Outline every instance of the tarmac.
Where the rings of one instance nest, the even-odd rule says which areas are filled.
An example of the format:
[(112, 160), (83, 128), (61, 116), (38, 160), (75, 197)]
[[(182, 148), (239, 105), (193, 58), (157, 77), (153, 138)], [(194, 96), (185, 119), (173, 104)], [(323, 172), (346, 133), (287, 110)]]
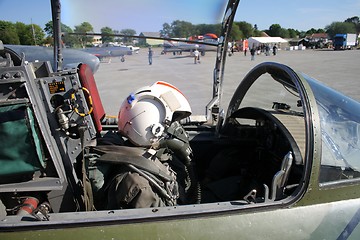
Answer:
[[(190, 104), (195, 115), (204, 114), (206, 105), (212, 98), (213, 71), (215, 64), (216, 52), (206, 52), (206, 56), (201, 56), (200, 63), (194, 64), (194, 59), (189, 53), (185, 52), (180, 55), (169, 54), (161, 55), (161, 48), (154, 48), (153, 65), (148, 64), (147, 48), (141, 48), (138, 54), (125, 56), (125, 62), (121, 62), (119, 58), (112, 58), (110, 62), (103, 62), (95, 74), (96, 83), (107, 115), (117, 116), (121, 104), (130, 93), (143, 86), (149, 85), (157, 81), (165, 81), (174, 85), (183, 92)], [(360, 50), (335, 51), (331, 49), (321, 50), (309, 50), (295, 50), (291, 51), (279, 50), (276, 56), (255, 55), (255, 60), (251, 61), (249, 52), (245, 57), (243, 52), (235, 52), (231, 57), (227, 57), (224, 77), (223, 106), (227, 106), (227, 102), (230, 98), (240, 82), (251, 69), (262, 62), (278, 62), (287, 65), (296, 71), (305, 73), (334, 89), (347, 95), (355, 100), (360, 102)]]

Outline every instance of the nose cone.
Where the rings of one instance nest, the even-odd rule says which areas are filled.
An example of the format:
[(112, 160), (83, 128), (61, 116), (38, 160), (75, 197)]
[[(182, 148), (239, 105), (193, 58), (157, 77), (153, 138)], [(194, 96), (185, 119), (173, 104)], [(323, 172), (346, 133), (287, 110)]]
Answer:
[(95, 73), (98, 69), (100, 65), (100, 61), (96, 56), (80, 50), (72, 49), (63, 49), (63, 63), (64, 67), (69, 66), (67, 67), (72, 66), (82, 63), (89, 65), (93, 73)]

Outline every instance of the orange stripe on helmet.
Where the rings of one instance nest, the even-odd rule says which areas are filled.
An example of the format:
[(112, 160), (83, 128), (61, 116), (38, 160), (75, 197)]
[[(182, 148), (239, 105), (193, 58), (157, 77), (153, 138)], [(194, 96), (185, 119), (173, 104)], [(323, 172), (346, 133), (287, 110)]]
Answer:
[(157, 81), (155, 84), (166, 86), (170, 87), (177, 91), (185, 97), (185, 96), (179, 89), (172, 85), (166, 82), (161, 81)]

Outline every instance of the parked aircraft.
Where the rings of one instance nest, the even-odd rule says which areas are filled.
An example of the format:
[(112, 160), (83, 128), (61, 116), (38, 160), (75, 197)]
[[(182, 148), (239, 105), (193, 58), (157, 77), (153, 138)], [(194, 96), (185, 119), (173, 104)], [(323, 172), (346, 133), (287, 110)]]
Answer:
[(140, 50), (140, 47), (133, 46), (131, 45), (127, 45), (127, 46), (132, 52), (133, 53), (138, 54)]
[(165, 54), (169, 52), (176, 54), (176, 53), (189, 52), (191, 53), (197, 49), (201, 54), (203, 57), (207, 51), (216, 51), (217, 49), (218, 41), (217, 39), (209, 38), (204, 38), (206, 39), (202, 39), (197, 42), (193, 43), (189, 43), (185, 41), (181, 41), (182, 39), (175, 40), (175, 39), (171, 41), (167, 40), (164, 41), (163, 46), (163, 51), (161, 51)]
[(139, 47), (129, 46), (111, 46), (105, 45), (103, 46), (86, 48), (82, 50), (86, 52), (94, 55), (100, 59), (100, 61), (107, 58), (114, 57), (120, 57), (121, 61), (124, 62), (125, 60), (125, 55), (132, 55), (133, 53), (137, 54), (140, 49)]
[[(31, 62), (38, 61), (50, 61), (53, 67), (54, 65), (54, 52), (53, 48), (49, 47), (36, 46), (16, 45), (3, 45), (7, 48), (13, 51), (20, 57), (24, 54), (25, 56), (25, 61)], [(63, 51), (63, 68), (71, 68), (78, 65), (80, 63), (84, 63), (90, 66), (91, 70), (95, 73), (99, 67), (99, 59), (88, 53), (78, 50), (74, 49), (64, 48)]]
[[(125, 112), (142, 102), (146, 105), (133, 115), (127, 115), (127, 121), (122, 121), (123, 113), (119, 112), (120, 125), (109, 125), (93, 74), (85, 63), (76, 68), (52, 72), (49, 62), (15, 62), (7, 49), (0, 48), (0, 137), (2, 146), (0, 150), (0, 239), (237, 239), (360, 239), (360, 197), (360, 103), (283, 64), (266, 62), (255, 67), (242, 79), (225, 79), (225, 60), (227, 56), (227, 43), (239, 0), (229, 0), (226, 6), (214, 69), (209, 69), (213, 76), (213, 96), (206, 108), (206, 115), (200, 120), (190, 115), (191, 111), (179, 89), (165, 82), (155, 82), (164, 92), (154, 92), (151, 87), (144, 87), (124, 98), (123, 108)], [(181, 155), (193, 174), (186, 181), (194, 191), (182, 204), (176, 204), (178, 193), (171, 166), (161, 164), (157, 149), (163, 144), (165, 140), (165, 148)], [(168, 204), (142, 208), (109, 208), (102, 205), (114, 196), (121, 204), (139, 198), (139, 192), (150, 190), (158, 193), (154, 196)], [(104, 174), (121, 167), (142, 176), (148, 188), (131, 185), (115, 193), (106, 182), (120, 176)], [(239, 82), (226, 111), (221, 104), (222, 88), (225, 81)], [(151, 146), (135, 147), (136, 138), (146, 138)], [(146, 126), (126, 137), (121, 135), (138, 126)], [(144, 113), (149, 114), (142, 125), (136, 118)], [(199, 91), (195, 80), (188, 83)], [(140, 78), (133, 81), (143, 84), (146, 79)], [(149, 75), (154, 74), (155, 68), (150, 67)], [(168, 126), (176, 122), (176, 129)], [(52, 6), (59, 6), (54, 0)], [(169, 118), (174, 111), (178, 113)], [(178, 122), (173, 119), (183, 118)]]

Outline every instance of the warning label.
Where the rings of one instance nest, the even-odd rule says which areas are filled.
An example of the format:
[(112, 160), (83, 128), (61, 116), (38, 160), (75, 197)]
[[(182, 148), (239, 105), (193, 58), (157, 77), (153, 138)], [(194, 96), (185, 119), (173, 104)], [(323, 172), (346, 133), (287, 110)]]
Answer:
[(61, 92), (65, 92), (65, 85), (63, 81), (59, 81), (61, 82), (56, 82), (48, 83), (48, 87), (50, 92), (50, 94), (60, 93)]

